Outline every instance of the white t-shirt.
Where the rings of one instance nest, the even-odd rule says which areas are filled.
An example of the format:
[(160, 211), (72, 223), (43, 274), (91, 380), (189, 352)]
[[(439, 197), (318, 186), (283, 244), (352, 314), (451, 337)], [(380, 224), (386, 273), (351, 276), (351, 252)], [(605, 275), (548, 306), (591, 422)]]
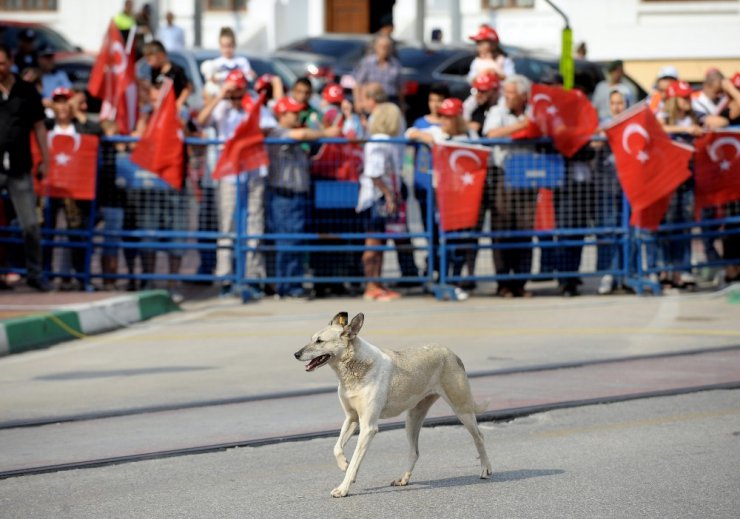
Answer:
[(500, 76), (508, 77), (515, 74), (515, 66), (513, 61), (508, 56), (500, 55), (493, 60), (489, 59), (484, 59), (477, 57), (471, 62), (470, 69), (467, 78), (468, 83), (472, 84), (473, 80), (482, 73), (487, 70), (492, 69)]
[[(395, 193), (400, 193), (400, 184), (401, 166), (398, 149), (403, 148), (402, 144), (375, 142), (369, 142), (365, 144), (364, 157), (364, 168), (359, 180), (360, 186), (356, 211), (358, 213), (370, 209), (375, 201), (380, 199), (383, 195), (382, 191), (374, 185), (374, 179), (379, 178)], [(370, 138), (378, 141), (392, 138), (385, 134), (373, 134)]]
[(217, 84), (222, 85), (231, 70), (240, 70), (245, 76), (249, 80), (253, 79), (254, 74), (247, 58), (243, 56), (236, 56), (230, 59), (220, 56), (212, 60), (211, 59), (212, 71), (212, 77), (206, 78), (207, 80), (211, 80)]
[(705, 115), (719, 115), (726, 107), (728, 103), (728, 97), (723, 94), (716, 102), (708, 97), (705, 92), (702, 91), (696, 98), (692, 99), (692, 109), (695, 111)]

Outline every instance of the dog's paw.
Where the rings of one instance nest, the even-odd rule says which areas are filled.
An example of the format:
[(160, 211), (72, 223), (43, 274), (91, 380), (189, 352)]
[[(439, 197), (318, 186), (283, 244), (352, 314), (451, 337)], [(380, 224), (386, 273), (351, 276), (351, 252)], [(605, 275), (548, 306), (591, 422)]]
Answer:
[(391, 486), (407, 486), (409, 481), (411, 477), (411, 472), (407, 472), (403, 474), (403, 476), (399, 479), (391, 482)]
[(345, 497), (348, 493), (348, 489), (343, 489), (342, 487), (338, 487), (334, 489), (333, 489), (331, 493), (331, 496), (335, 498)]
[(342, 472), (346, 472), (347, 468), (348, 470), (349, 463), (346, 457), (342, 459), (337, 458), (337, 464), (339, 468)]
[(480, 479), (489, 479), (493, 473), (491, 468), (483, 468), (480, 477)]

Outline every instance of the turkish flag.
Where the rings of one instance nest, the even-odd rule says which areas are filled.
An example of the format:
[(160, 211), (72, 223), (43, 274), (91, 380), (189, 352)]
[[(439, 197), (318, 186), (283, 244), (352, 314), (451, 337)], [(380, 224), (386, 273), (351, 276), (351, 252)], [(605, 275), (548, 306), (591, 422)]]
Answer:
[(567, 157), (572, 157), (579, 150), (588, 143), (597, 129), (599, 124), (597, 112), (586, 96), (580, 90), (566, 90), (559, 86), (551, 86), (536, 84), (532, 86), (530, 102), (535, 123), (543, 134), (552, 138), (555, 148)]
[[(694, 148), (671, 141), (647, 105), (643, 103), (625, 112), (605, 127), (605, 132), (615, 158), (620, 184), (631, 205), (633, 213), (632, 224), (636, 223), (639, 213), (670, 197), (677, 187), (691, 177), (689, 164)], [(668, 204), (660, 203), (655, 206), (646, 221), (651, 222), (651, 227), (657, 216), (653, 212)]]
[(695, 206), (697, 219), (704, 207), (713, 206), (740, 199), (740, 131), (719, 131), (705, 134), (695, 140), (696, 151), (695, 160)]
[(478, 221), (480, 206), (488, 165), (488, 160), (491, 150), (487, 147), (456, 144), (441, 143), (433, 145), (433, 164), (436, 186), (436, 197), (439, 210), (441, 228), (446, 231), (475, 227)]
[(182, 187), (183, 173), (184, 151), (182, 126), (178, 116), (175, 97), (171, 79), (166, 79), (162, 85), (159, 96), (158, 103), (148, 122), (144, 133), (130, 156), (130, 160), (144, 169), (153, 172), (178, 191)]
[(91, 72), (87, 88), (92, 95), (103, 100), (100, 116), (102, 120), (116, 120), (121, 134), (127, 134), (134, 130), (137, 112), (137, 92), (133, 38), (136, 32), (134, 26), (129, 33), (129, 42), (124, 42), (122, 36), (112, 19), (103, 40), (101, 48)]
[[(75, 135), (59, 134), (52, 130), (47, 133), (48, 147), (50, 159), (49, 170), (42, 181), (35, 180), (35, 190), (38, 196), (47, 196), (57, 198), (68, 198), (78, 200), (94, 200), (96, 193), (96, 182), (99, 140), (98, 136), (74, 133)], [(36, 140), (32, 136), (31, 145), (34, 164), (40, 164), (41, 156)]]
[(269, 164), (269, 158), (264, 145), (264, 137), (259, 125), (260, 119), (260, 111), (265, 99), (264, 91), (256, 102), (246, 103), (247, 116), (237, 127), (233, 135), (226, 143), (211, 177), (216, 180), (228, 175), (233, 175), (256, 170)]

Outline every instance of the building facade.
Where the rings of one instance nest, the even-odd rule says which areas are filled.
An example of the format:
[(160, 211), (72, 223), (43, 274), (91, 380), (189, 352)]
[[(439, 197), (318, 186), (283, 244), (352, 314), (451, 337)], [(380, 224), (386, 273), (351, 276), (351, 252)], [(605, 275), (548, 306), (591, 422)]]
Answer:
[[(430, 41), (432, 30), (439, 29), (443, 42), (464, 41), (484, 22), (493, 24), (504, 43), (559, 53), (563, 18), (544, 0), (149, 0), (156, 19), (171, 10), (185, 31), (188, 44), (192, 45), (196, 40), (195, 21), (201, 19), (201, 47), (216, 47), (218, 30), (226, 24), (237, 31), (240, 46), (264, 53), (297, 38), (332, 32), (373, 32), (386, 14), (393, 13), (397, 39)], [(646, 87), (650, 86), (658, 69), (665, 64), (674, 65), (684, 79), (696, 81), (702, 78), (707, 68), (716, 66), (728, 75), (740, 70), (740, 0), (553, 0), (567, 16), (575, 43), (586, 42), (589, 59), (601, 61), (624, 59), (628, 73)], [(105, 27), (105, 22), (122, 8), (123, 0), (0, 0), (0, 18), (47, 23), (87, 51), (97, 52)], [(144, 0), (135, 0), (137, 10), (144, 4)], [(198, 1), (202, 15), (197, 16)]]

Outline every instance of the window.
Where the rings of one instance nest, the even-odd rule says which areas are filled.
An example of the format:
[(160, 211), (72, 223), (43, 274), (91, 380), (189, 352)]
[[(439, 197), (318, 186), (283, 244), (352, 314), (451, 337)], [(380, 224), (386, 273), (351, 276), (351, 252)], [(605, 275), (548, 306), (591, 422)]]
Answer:
[(510, 8), (530, 8), (534, 7), (534, 0), (482, 0), (482, 7), (485, 9)]
[(0, 0), (0, 11), (4, 10), (11, 11), (56, 11), (58, 2), (55, 0)]
[(207, 0), (206, 5), (208, 10), (225, 11), (239, 11), (246, 10), (248, 0)]

